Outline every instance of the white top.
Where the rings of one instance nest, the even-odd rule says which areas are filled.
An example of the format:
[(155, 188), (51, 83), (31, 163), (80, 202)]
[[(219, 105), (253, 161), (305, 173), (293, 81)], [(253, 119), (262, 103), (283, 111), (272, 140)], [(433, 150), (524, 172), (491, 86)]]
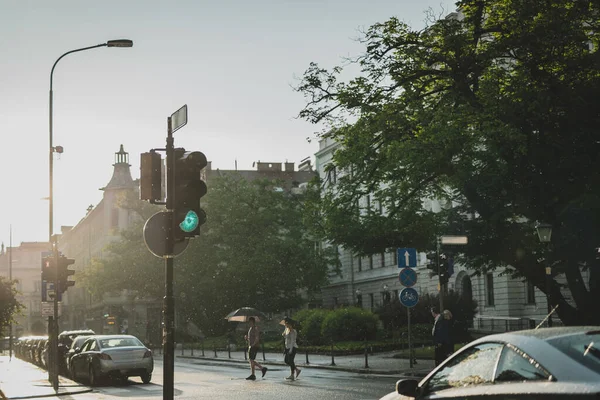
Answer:
[(296, 342), (297, 336), (297, 331), (295, 330), (290, 330), (286, 328), (283, 333), (282, 336), (284, 336), (285, 340), (285, 348), (289, 350), (290, 350), (295, 347), (297, 348), (298, 346)]

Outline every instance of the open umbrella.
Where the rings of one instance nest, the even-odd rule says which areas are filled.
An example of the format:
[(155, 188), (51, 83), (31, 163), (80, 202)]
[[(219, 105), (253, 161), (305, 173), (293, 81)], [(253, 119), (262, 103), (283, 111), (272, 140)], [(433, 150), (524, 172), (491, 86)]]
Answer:
[(230, 313), (225, 317), (228, 321), (239, 322), (247, 322), (250, 317), (254, 317), (257, 322), (262, 320), (266, 320), (267, 318), (265, 314), (251, 307), (242, 307)]
[(297, 327), (298, 324), (297, 321), (289, 317), (286, 317), (280, 321), (279, 324), (284, 326), (287, 320), (287, 322), (293, 327)]

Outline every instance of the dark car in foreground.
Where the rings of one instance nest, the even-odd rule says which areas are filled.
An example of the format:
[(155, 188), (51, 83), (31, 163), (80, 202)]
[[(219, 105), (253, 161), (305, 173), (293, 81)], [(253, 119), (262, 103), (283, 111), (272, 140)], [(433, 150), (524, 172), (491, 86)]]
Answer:
[(83, 343), (81, 348), (72, 355), (70, 363), (72, 378), (77, 379), (87, 379), (91, 386), (96, 386), (104, 377), (112, 377), (124, 380), (131, 376), (139, 376), (144, 383), (150, 383), (154, 366), (152, 352), (136, 337), (129, 335), (97, 335), (88, 337)]
[(456, 352), (419, 382), (413, 379), (402, 379), (397, 382), (395, 391), (385, 396), (381, 400), (406, 399), (447, 399), (451, 398), (470, 399), (600, 399), (600, 327), (566, 327), (519, 331), (483, 337), (468, 344)]

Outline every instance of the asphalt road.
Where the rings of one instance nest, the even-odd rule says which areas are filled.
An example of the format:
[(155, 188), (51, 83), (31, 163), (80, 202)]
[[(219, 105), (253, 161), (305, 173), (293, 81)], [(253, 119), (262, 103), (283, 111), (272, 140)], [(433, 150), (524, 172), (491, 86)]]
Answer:
[[(231, 365), (193, 360), (182, 362), (178, 360), (175, 365), (175, 398), (180, 399), (212, 399), (210, 400), (244, 398), (265, 400), (270, 399), (285, 400), (302, 399), (348, 400), (369, 399), (378, 399), (393, 390), (398, 377), (375, 375), (367, 375), (318, 369), (304, 368), (298, 380), (287, 382), (284, 378), (289, 375), (289, 370), (281, 366), (270, 367), (264, 379), (258, 377), (256, 381), (246, 381), (245, 379), (249, 374), (249, 368), (242, 368), (242, 365)], [(127, 384), (109, 384), (96, 388), (93, 392), (68, 396), (62, 395), (61, 399), (85, 400), (98, 399), (112, 400), (125, 398), (146, 399), (162, 399), (162, 365), (157, 361), (151, 384), (144, 385), (139, 378), (130, 378)]]

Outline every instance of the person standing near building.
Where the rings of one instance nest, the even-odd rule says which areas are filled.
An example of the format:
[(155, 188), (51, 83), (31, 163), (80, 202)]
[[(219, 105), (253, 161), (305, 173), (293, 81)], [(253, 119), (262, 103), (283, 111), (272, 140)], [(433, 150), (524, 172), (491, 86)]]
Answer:
[(434, 319), (434, 324), (432, 330), (432, 334), (435, 348), (434, 349), (435, 366), (438, 366), (445, 358), (445, 353), (449, 340), (448, 327), (447, 322), (439, 312), (439, 308), (435, 307), (431, 307), (431, 313)]
[(290, 368), (291, 374), (285, 379), (290, 380), (294, 380), (298, 377), (301, 372), (300, 368), (297, 368), (294, 361), (298, 346), (297, 343), (297, 332), (293, 325), (293, 321), (289, 318), (287, 316), (284, 320), (285, 329), (282, 335), (284, 337), (285, 345), (284, 356), (284, 361)]
[(254, 317), (250, 317), (248, 321), (249, 321), (249, 329), (248, 334), (244, 337), (248, 344), (248, 355), (251, 371), (251, 375), (246, 378), (246, 380), (256, 380), (255, 369), (258, 368), (261, 372), (263, 378), (269, 368), (264, 367), (256, 361), (256, 357), (259, 349), (260, 337), (260, 329), (256, 326), (256, 322)]

